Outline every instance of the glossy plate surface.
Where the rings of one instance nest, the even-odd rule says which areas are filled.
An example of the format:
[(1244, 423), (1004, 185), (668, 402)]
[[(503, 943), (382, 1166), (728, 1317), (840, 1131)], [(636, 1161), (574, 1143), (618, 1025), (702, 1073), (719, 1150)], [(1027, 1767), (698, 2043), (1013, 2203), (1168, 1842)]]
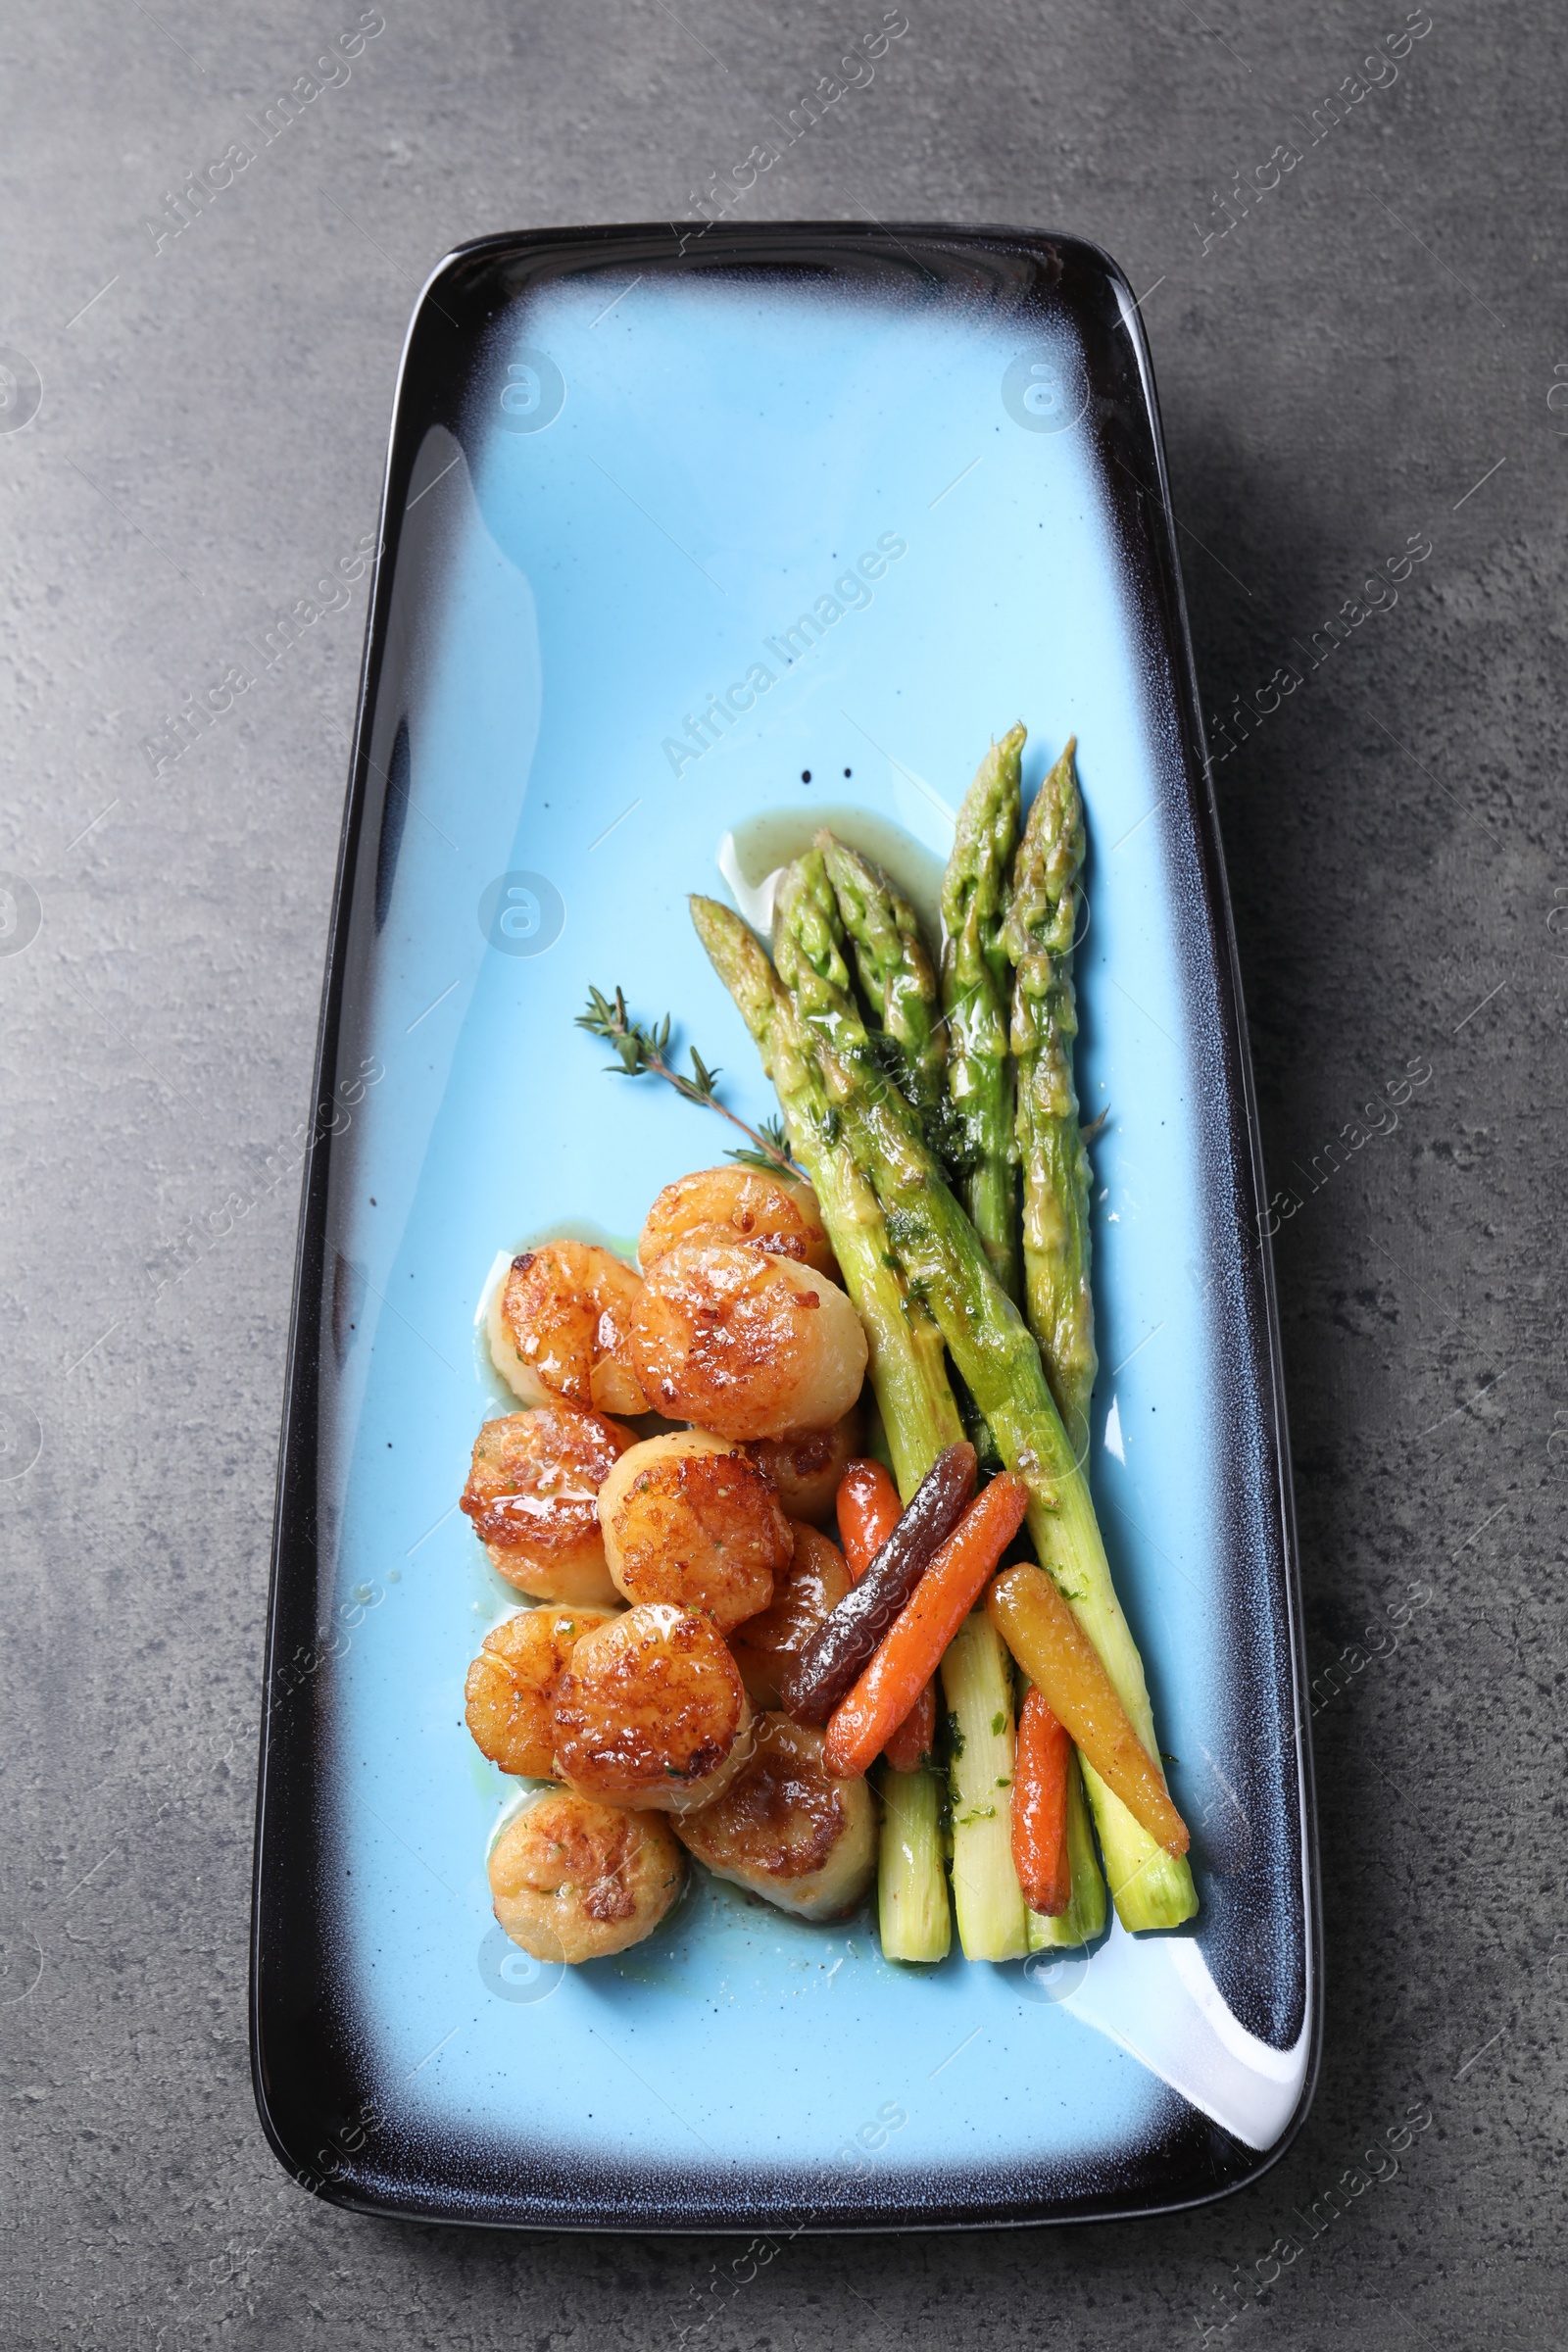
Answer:
[[(484, 242), (443, 265), (416, 313), (399, 391), (327, 986), (284, 1435), (259, 1817), (253, 2000), (257, 2096), (278, 2153), (353, 2205), (478, 2222), (644, 2228), (902, 2227), (1143, 2212), (1216, 2194), (1260, 2171), (1305, 2111), (1318, 2033), (1314, 1863), (1286, 1448), (1245, 1044), (1143, 336), (1125, 281), (1092, 247), (1021, 232), (808, 228), (570, 231)], [(579, 1972), (540, 1970), (508, 1944), (489, 1914), (485, 1852), (518, 1789), (479, 1758), (462, 1726), (464, 1673), (484, 1633), (515, 1605), (455, 1507), (478, 1423), (506, 1406), (474, 1323), (497, 1254), (562, 1229), (629, 1246), (655, 1190), (731, 1140), (662, 1087), (604, 1076), (605, 1051), (572, 1026), (591, 982), (680, 1022), (753, 1122), (775, 1107), (748, 1039), (688, 926), (688, 891), (739, 894), (827, 811), (921, 886), (941, 868), (956, 804), (990, 736), (1026, 720), (1026, 792), (1076, 732), (1092, 845), (1079, 972), (1084, 1115), (1111, 1114), (1096, 1150), (1095, 1272), (1101, 1361), (1092, 1474), (1114, 1576), (1144, 1654), (1203, 1906), (1190, 1932), (1105, 1941), (1089, 1958), (918, 1972), (883, 1962), (869, 1919), (810, 1929), (704, 1879), (648, 1944)]]

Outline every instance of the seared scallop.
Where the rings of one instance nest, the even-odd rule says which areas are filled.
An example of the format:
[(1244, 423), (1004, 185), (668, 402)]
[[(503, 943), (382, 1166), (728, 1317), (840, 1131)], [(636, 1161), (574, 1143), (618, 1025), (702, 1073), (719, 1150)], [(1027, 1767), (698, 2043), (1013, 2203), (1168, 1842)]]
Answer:
[(792, 1562), (776, 1583), (772, 1604), (735, 1630), (730, 1644), (754, 1706), (772, 1709), (780, 1707), (783, 1676), (830, 1612), (850, 1590), (851, 1580), (842, 1553), (826, 1536), (805, 1522), (792, 1524)]
[(632, 1603), (662, 1601), (709, 1613), (724, 1632), (767, 1607), (773, 1596), (775, 1576), (791, 1558), (790, 1523), (766, 1475), (733, 1442), (699, 1431), (683, 1431), (645, 1440), (623, 1453), (600, 1490), (599, 1506), (609, 1571), (623, 1597)]
[(672, 1812), (707, 1802), (727, 1785), (747, 1753), (751, 1710), (736, 1663), (711, 1619), (666, 1604), (642, 1604), (591, 1631), (577, 1642), (560, 1687), (554, 1707), (556, 1771), (575, 1791), (604, 1802)]
[(578, 1963), (617, 1953), (642, 1940), (660, 1925), (680, 1893), (686, 1864), (679, 1844), (657, 1815), (628, 1812), (559, 1789), (541, 1794), (507, 1824), (490, 1854), (488, 1872), (496, 1918), (509, 1936), (536, 1959)]
[(724, 1793), (700, 1811), (682, 1815), (674, 1826), (682, 1843), (716, 1875), (800, 1917), (819, 1921), (842, 1916), (858, 1904), (869, 1886), (875, 1870), (877, 1839), (875, 1805), (864, 1780), (829, 1780), (822, 1766), (823, 1733), (770, 1712), (758, 1718), (748, 1757)]
[(636, 1442), (633, 1432), (600, 1413), (553, 1404), (484, 1423), (474, 1446), (470, 1474), (460, 1501), (499, 1573), (518, 1591), (542, 1599), (577, 1604), (613, 1604), (619, 1597), (607, 1566), (598, 1510), (598, 1493), (619, 1456)]
[(733, 1246), (684, 1241), (659, 1259), (645, 1279), (632, 1318), (632, 1356), (644, 1388), (656, 1409), (725, 1437), (752, 1441), (832, 1428), (858, 1399), (865, 1371), (868, 1349), (861, 1325), (847, 1295), (810, 1266)]
[(504, 1772), (524, 1777), (547, 1778), (552, 1775), (554, 1751), (553, 1703), (574, 1645), (581, 1635), (609, 1619), (604, 1609), (546, 1605), (516, 1613), (490, 1632), (468, 1670), (466, 1687), (466, 1721), (481, 1751)]
[(563, 1402), (613, 1414), (642, 1414), (650, 1407), (632, 1365), (629, 1343), (630, 1320), (641, 1289), (637, 1273), (606, 1249), (563, 1238), (517, 1255), (489, 1302), (488, 1331), (492, 1359), (500, 1375), (525, 1404), (537, 1406)]
[(862, 1416), (858, 1404), (829, 1429), (781, 1438), (753, 1441), (745, 1449), (774, 1482), (782, 1505), (789, 1518), (824, 1524), (832, 1518), (840, 1483), (850, 1460), (859, 1454), (862, 1444)]
[(666, 1186), (654, 1200), (639, 1240), (638, 1255), (644, 1274), (677, 1244), (688, 1241), (733, 1245), (803, 1262), (836, 1281), (839, 1272), (813, 1189), (805, 1181), (731, 1164), (687, 1175)]

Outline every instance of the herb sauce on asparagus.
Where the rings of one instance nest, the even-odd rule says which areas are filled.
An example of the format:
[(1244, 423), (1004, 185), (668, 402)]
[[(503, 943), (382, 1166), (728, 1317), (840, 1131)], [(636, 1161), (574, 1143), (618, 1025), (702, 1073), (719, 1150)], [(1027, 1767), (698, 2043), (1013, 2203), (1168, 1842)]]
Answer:
[(1014, 1299), (1020, 1292), (1016, 1213), (1017, 1162), (1007, 1011), (1011, 975), (1002, 938), (1009, 870), (1020, 823), (1021, 754), (1026, 732), (1020, 723), (990, 748), (960, 807), (943, 887), (942, 997), (949, 1029), (948, 1084), (961, 1138), (959, 1190), (1003, 1290)]
[(1003, 940), (1011, 974), (1010, 1046), (1016, 1068), (1015, 1135), (1022, 1175), (1022, 1237), (1026, 1308), (1062, 1419), (1081, 1457), (1087, 1450), (1089, 1402), (1098, 1367), (1090, 1275), (1090, 1163), (1080, 1127), (1072, 1061), (1078, 1023), (1071, 965), (1086, 833), (1072, 740), (1041, 785), (1016, 852)]
[(897, 1083), (917, 1111), (936, 1112), (943, 1101), (948, 1052), (937, 978), (913, 907), (886, 875), (826, 830), (816, 837), (863, 993), (887, 1042)]

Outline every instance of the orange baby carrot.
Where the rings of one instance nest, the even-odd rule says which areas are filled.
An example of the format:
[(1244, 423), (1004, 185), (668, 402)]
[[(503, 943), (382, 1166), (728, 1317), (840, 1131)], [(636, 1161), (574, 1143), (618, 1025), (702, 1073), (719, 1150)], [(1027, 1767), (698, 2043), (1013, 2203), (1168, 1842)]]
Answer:
[(872, 1459), (857, 1458), (847, 1465), (838, 1492), (836, 1504), (840, 1541), (852, 1580), (858, 1583), (899, 1520), (904, 1508), (892, 1476), (883, 1464)]
[[(901, 1517), (903, 1506), (890, 1473), (879, 1461), (856, 1458), (847, 1465), (837, 1496), (839, 1534), (852, 1580), (858, 1582)], [(934, 1748), (936, 1720), (936, 1690), (934, 1681), (927, 1682), (906, 1721), (895, 1730), (884, 1750), (889, 1767), (906, 1773), (918, 1769)]]
[[(904, 1508), (891, 1476), (881, 1463), (870, 1459), (856, 1459), (847, 1465), (837, 1498), (839, 1531), (852, 1580), (858, 1582), (898, 1522)], [(893, 1733), (883, 1751), (892, 1770), (908, 1773), (920, 1768), (934, 1749), (937, 1712), (937, 1688), (933, 1678), (924, 1686), (907, 1717)]]
[(911, 1597), (889, 1630), (862, 1674), (830, 1719), (823, 1750), (824, 1769), (833, 1777), (853, 1778), (864, 1773), (893, 1733), (906, 1719), (1024, 1516), (1029, 1494), (1021, 1481), (1004, 1472), (989, 1484), (928, 1564)]
[(1054, 1917), (1065, 1913), (1072, 1895), (1071, 1872), (1066, 1836), (1068, 1770), (1073, 1741), (1037, 1689), (1030, 1689), (1018, 1718), (1010, 1817), (1012, 1858), (1024, 1898), (1034, 1912)]
[(929, 1679), (921, 1690), (912, 1709), (888, 1740), (883, 1750), (889, 1768), (901, 1772), (913, 1772), (929, 1757), (934, 1747), (937, 1710), (935, 1681)]

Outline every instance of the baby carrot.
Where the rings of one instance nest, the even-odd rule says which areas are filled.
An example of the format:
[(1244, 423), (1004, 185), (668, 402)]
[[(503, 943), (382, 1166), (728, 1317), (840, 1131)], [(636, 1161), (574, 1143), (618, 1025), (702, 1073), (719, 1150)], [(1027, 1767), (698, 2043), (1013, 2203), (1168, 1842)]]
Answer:
[(937, 1711), (935, 1680), (928, 1679), (907, 1715), (889, 1738), (883, 1751), (888, 1765), (895, 1771), (910, 1772), (918, 1769), (930, 1756), (934, 1748)]
[(872, 1459), (857, 1458), (847, 1465), (838, 1492), (836, 1504), (840, 1541), (852, 1581), (858, 1583), (903, 1514), (903, 1504), (891, 1475), (884, 1465)]
[[(837, 1510), (840, 1538), (852, 1581), (858, 1582), (895, 1527), (904, 1507), (890, 1474), (880, 1462), (870, 1459), (854, 1459), (847, 1465), (837, 1495)], [(908, 1716), (890, 1737), (883, 1754), (894, 1771), (910, 1772), (919, 1768), (935, 1748), (936, 1690), (934, 1681), (927, 1681)]]
[(931, 1560), (908, 1602), (888, 1631), (863, 1673), (830, 1718), (823, 1752), (824, 1768), (832, 1777), (853, 1778), (864, 1773), (895, 1730), (905, 1721), (1022, 1519), (1030, 1496), (1021, 1480), (1004, 1472), (987, 1486)]
[(1051, 1578), (1037, 1567), (1023, 1563), (998, 1576), (987, 1596), (987, 1613), (1030, 1680), (1039, 1688), (1085, 1759), (1152, 1838), (1173, 1856), (1187, 1853), (1190, 1835), (1166, 1788), (1160, 1768), (1139, 1740), (1100, 1655)]
[(871, 1658), (877, 1646), (916, 1588), (924, 1570), (959, 1523), (973, 1495), (977, 1472), (975, 1447), (959, 1439), (942, 1450), (858, 1583), (835, 1606), (786, 1673), (781, 1690), (782, 1709), (801, 1724), (824, 1725)]
[(1037, 1689), (1030, 1690), (1019, 1714), (1010, 1807), (1011, 1847), (1014, 1865), (1026, 1902), (1034, 1912), (1054, 1917), (1066, 1912), (1073, 1886), (1067, 1841), (1068, 1769), (1073, 1741)]

